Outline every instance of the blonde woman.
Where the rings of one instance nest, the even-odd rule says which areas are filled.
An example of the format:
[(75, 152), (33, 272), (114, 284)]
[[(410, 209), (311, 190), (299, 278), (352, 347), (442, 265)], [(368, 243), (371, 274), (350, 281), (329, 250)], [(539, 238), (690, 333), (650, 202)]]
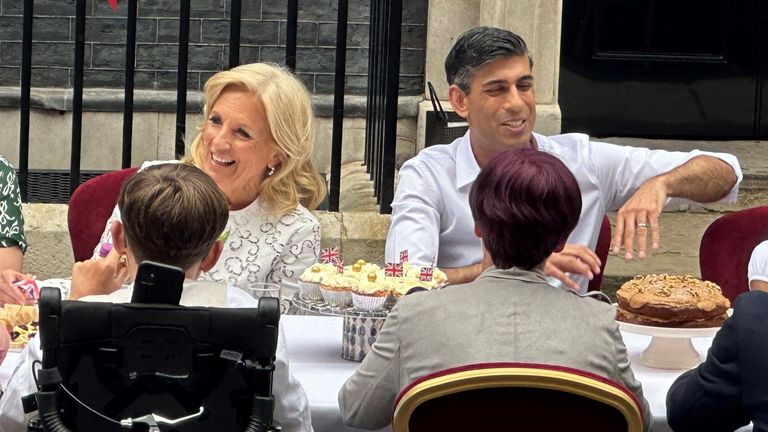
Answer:
[[(320, 236), (319, 223), (309, 210), (315, 208), (325, 196), (325, 184), (310, 160), (314, 144), (314, 118), (309, 93), (295, 75), (278, 64), (256, 63), (241, 66), (215, 74), (205, 84), (204, 122), (198, 127), (198, 134), (191, 146), (190, 156), (182, 162), (194, 164), (210, 175), (227, 198), (229, 213), (224, 249), (217, 265), (202, 275), (202, 279), (225, 282), (244, 288), (248, 283), (269, 282), (282, 284), (284, 298), (289, 298), (298, 288), (298, 277), (305, 268), (315, 262), (319, 254)], [(104, 250), (101, 245), (110, 242), (109, 227), (112, 221), (121, 218), (116, 208), (94, 253)], [(118, 266), (123, 265), (113, 251), (105, 262)], [(162, 162), (146, 162), (143, 167)]]

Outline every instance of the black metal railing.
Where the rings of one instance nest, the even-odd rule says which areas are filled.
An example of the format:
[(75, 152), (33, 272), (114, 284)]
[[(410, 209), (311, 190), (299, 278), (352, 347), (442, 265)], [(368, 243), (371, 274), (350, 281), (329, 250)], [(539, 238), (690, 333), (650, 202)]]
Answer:
[(365, 162), (374, 184), (374, 190), (381, 213), (391, 213), (391, 204), (394, 193), (394, 186), (399, 78), (402, 11), (402, 0), (371, 0), (370, 9), (371, 22), (370, 27), (368, 98), (366, 130), (366, 153)]
[[(370, 13), (369, 77), (366, 132), (365, 161), (375, 185), (375, 191), (382, 213), (389, 213), (393, 192), (398, 90), (402, 1), (371, 0)], [(68, 189), (64, 201), (50, 198), (55, 192), (45, 191), (46, 199), (30, 198), (30, 191), (35, 188), (30, 182), (29, 158), (30, 96), (32, 70), (33, 12), (34, 0), (24, 0), (21, 73), (19, 177), (23, 202), (42, 201), (64, 202), (79, 184), (96, 174), (92, 171), (81, 173), (81, 152), (86, 16), (86, 0), (75, 0), (75, 45), (73, 79), (71, 154)], [(348, 0), (338, 0), (338, 6), (331, 161), (328, 210), (339, 211), (339, 204), (346, 67)], [(121, 164), (124, 169), (131, 165), (133, 131), (134, 87), (138, 0), (128, 0), (126, 26), (125, 71), (125, 87), (123, 111), (122, 158)], [(187, 104), (187, 77), (189, 48), (190, 0), (180, 0), (178, 45), (175, 156), (183, 157)], [(285, 64), (296, 71), (297, 54), (298, 0), (287, 0)], [(242, 0), (231, 0), (228, 67), (239, 65), (241, 13)], [(58, 179), (64, 174), (57, 171)]]

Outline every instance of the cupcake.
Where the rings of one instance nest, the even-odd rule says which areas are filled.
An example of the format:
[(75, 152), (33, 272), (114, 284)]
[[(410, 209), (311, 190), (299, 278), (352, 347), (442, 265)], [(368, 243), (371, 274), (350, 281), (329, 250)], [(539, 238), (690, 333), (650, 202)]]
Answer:
[(447, 276), (443, 271), (436, 267), (434, 267), (433, 270), (433, 279), (436, 283), (439, 288), (448, 284), (448, 280)]
[(331, 307), (338, 308), (348, 307), (351, 303), (351, 291), (358, 283), (357, 279), (345, 276), (342, 274), (336, 274), (334, 275), (329, 275), (323, 278), (320, 289), (323, 298)]
[(300, 297), (307, 299), (318, 300), (322, 299), (322, 295), (320, 291), (320, 284), (323, 277), (329, 273), (327, 269), (323, 269), (324, 265), (322, 264), (314, 264), (303, 272), (299, 279), (300, 293)]
[[(429, 289), (433, 289), (437, 287), (441, 287), (447, 284), (447, 275), (437, 267), (432, 267), (432, 272), (431, 281), (421, 281), (428, 283), (424, 285), (419, 285)], [(403, 263), (404, 274), (406, 278), (413, 278), (419, 280), (421, 279), (421, 273), (424, 267), (410, 264), (411, 263)]]
[(349, 266), (344, 266), (344, 275), (349, 277), (353, 277), (363, 281), (367, 280), (367, 275), (370, 273), (377, 273), (381, 268), (377, 265), (372, 263), (368, 263), (364, 260), (360, 259), (356, 263)]
[(375, 272), (369, 272), (365, 280), (359, 282), (357, 286), (352, 290), (352, 301), (355, 308), (368, 311), (373, 310), (378, 310), (383, 308), (388, 296), (389, 292), (388, 288), (379, 281)]

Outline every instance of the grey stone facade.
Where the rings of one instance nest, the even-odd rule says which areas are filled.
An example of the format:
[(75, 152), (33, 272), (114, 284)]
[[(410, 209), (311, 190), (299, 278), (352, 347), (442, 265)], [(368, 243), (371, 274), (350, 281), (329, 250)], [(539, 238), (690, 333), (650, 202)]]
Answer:
[[(167, 90), (176, 88), (176, 63), (178, 52), (179, 0), (139, 0), (135, 85), (137, 89)], [(34, 0), (34, 6), (32, 87), (72, 87), (74, 59), (75, 0)], [(84, 87), (124, 87), (125, 30), (128, 0), (119, 0), (117, 13), (113, 12), (106, 0), (87, 0), (85, 63)], [(311, 91), (321, 94), (333, 93), (337, 0), (299, 0), (297, 72)], [(191, 0), (191, 10), (188, 84), (189, 90), (200, 89), (208, 76), (227, 66), (230, 0)], [(286, 0), (243, 0), (240, 62), (271, 61), (284, 62), (286, 26)], [(403, 0), (400, 95), (414, 95), (423, 93), (427, 11), (428, 0)], [(369, 0), (351, 0), (349, 4), (347, 75), (346, 85), (348, 94), (365, 94), (367, 82), (368, 44), (370, 13)], [(0, 86), (19, 86), (20, 72), (23, 0), (0, 0)]]

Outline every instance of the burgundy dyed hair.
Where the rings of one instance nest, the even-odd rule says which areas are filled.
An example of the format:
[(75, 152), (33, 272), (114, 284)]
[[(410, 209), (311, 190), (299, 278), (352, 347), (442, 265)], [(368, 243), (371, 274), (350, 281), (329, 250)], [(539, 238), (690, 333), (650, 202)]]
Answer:
[(474, 220), (482, 235), (483, 244), (488, 251), (496, 267), (503, 269), (514, 267), (531, 269), (547, 259), (559, 244), (565, 241), (578, 222), (582, 206), (580, 190), (577, 182), (570, 170), (555, 156), (528, 148), (515, 148), (500, 153), (481, 171), (470, 190), (469, 201)]

